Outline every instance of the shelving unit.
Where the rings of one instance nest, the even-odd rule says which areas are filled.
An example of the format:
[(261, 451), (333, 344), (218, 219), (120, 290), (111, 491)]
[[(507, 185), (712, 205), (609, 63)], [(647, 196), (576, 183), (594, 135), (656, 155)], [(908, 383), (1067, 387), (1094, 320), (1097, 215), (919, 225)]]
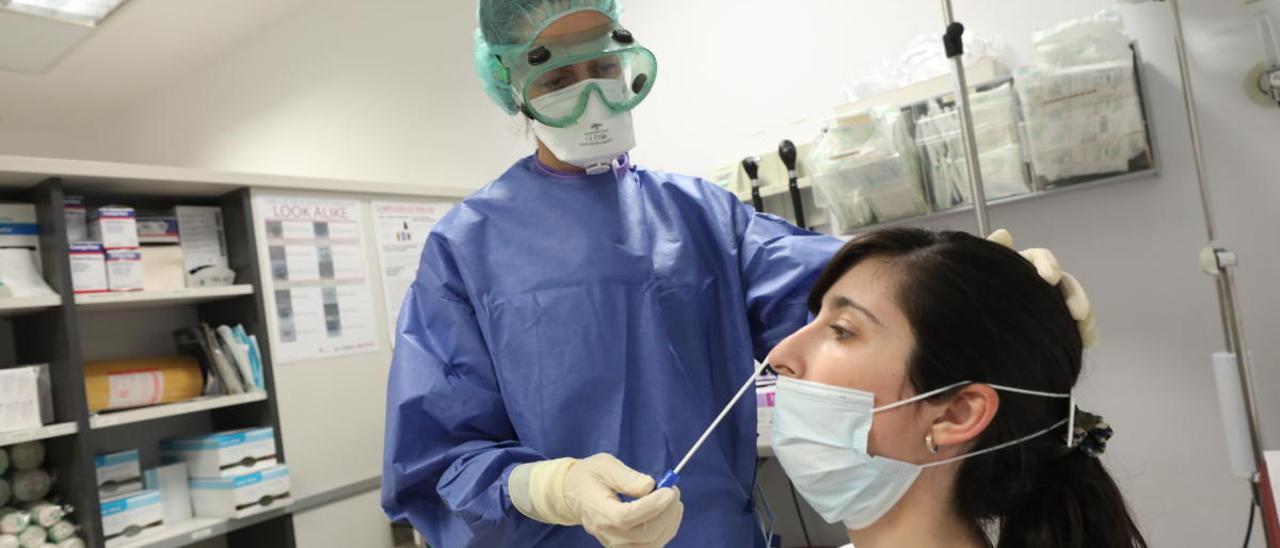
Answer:
[[(138, 448), (145, 468), (159, 464), (158, 442), (171, 437), (255, 426), (272, 426), (276, 428), (278, 456), (285, 460), (274, 393), (275, 388), (264, 303), (258, 285), (261, 278), (256, 250), (249, 189), (235, 184), (236, 176), (201, 184), (189, 180), (203, 172), (21, 158), (17, 163), (34, 168), (65, 168), (80, 180), (67, 182), (57, 176), (63, 171), (40, 173), (12, 172), (13, 158), (0, 156), (0, 199), (36, 204), (43, 274), (58, 296), (0, 300), (0, 346), (11, 340), (14, 348), (0, 348), (0, 366), (49, 363), (56, 423), (35, 430), (0, 433), (0, 446), (43, 439), (48, 447), (48, 465), (55, 476), (54, 496), (76, 508), (75, 518), (89, 547), (104, 548), (93, 457), (99, 453)], [(118, 203), (147, 206), (212, 205), (222, 209), (229, 262), (237, 274), (237, 284), (229, 287), (76, 295), (72, 288), (63, 202), (67, 193), (84, 196), (91, 205)], [(212, 324), (240, 324), (259, 340), (264, 366), (265, 392), (213, 397), (137, 409), (90, 414), (85, 397), (84, 362), (115, 350), (103, 346), (118, 342), (108, 337), (86, 338), (86, 328), (108, 324), (134, 336), (164, 343), (175, 318)], [(222, 535), (227, 546), (293, 548), (293, 525), (286, 508), (241, 520), (195, 520), (114, 546), (182, 546)], [(106, 174), (134, 171), (134, 175), (108, 182), (100, 176), (87, 176), (94, 169)], [(169, 174), (191, 184), (175, 185), (148, 177)], [(176, 346), (163, 351), (176, 355)]]
[(130, 424), (207, 411), (267, 400), (269, 396), (264, 392), (254, 392), (245, 394), (203, 397), (187, 401), (114, 412), (103, 412), (90, 416), (90, 429), (97, 430)]
[(48, 309), (61, 306), (62, 301), (60, 296), (54, 295), (50, 296), (7, 298), (0, 298), (0, 318), (9, 318), (21, 316)]
[(75, 422), (53, 424), (39, 428), (6, 432), (0, 433), (0, 447), (41, 440), (51, 439), (74, 434), (79, 430)]
[(254, 294), (254, 286), (250, 284), (242, 284), (225, 287), (197, 288), (155, 291), (80, 294), (75, 296), (76, 305), (85, 310), (100, 311), (121, 310), (162, 306), (175, 306), (205, 303), (240, 296)]

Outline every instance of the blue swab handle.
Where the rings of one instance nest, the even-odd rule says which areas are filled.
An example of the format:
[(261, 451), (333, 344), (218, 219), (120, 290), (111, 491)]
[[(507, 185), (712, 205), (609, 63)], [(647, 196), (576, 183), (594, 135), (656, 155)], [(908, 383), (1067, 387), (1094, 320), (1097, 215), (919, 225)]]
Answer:
[(658, 489), (672, 487), (679, 483), (680, 475), (673, 470), (667, 470), (657, 484), (654, 490)]

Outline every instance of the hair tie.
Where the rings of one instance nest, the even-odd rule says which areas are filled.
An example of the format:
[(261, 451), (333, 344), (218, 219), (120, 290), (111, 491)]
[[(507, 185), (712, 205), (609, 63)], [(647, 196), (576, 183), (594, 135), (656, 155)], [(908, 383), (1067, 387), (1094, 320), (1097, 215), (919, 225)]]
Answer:
[(1090, 457), (1097, 458), (1105, 453), (1108, 440), (1114, 435), (1114, 429), (1101, 417), (1076, 408), (1074, 412), (1074, 426), (1071, 433), (1071, 443), (1066, 452), (1073, 450), (1080, 450)]

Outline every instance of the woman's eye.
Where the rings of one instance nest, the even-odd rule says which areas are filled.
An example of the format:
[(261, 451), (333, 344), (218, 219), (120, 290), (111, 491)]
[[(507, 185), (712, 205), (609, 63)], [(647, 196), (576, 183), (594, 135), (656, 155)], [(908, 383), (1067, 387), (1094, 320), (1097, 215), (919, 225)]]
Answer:
[(837, 340), (845, 340), (854, 336), (854, 333), (838, 325), (833, 324), (829, 326)]

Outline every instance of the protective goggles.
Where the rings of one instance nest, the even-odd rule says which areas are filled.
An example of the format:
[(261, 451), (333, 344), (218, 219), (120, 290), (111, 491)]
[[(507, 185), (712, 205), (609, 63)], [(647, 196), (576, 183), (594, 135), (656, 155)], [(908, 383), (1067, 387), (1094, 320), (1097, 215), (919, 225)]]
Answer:
[(618, 113), (630, 111), (646, 98), (656, 80), (657, 62), (652, 52), (638, 44), (630, 32), (618, 25), (611, 24), (586, 33), (587, 39), (563, 39), (535, 43), (524, 53), (512, 54), (506, 64), (512, 68), (510, 72), (513, 87), (527, 115), (548, 126), (560, 128), (574, 125), (586, 110), (590, 96), (595, 95), (611, 110)]

